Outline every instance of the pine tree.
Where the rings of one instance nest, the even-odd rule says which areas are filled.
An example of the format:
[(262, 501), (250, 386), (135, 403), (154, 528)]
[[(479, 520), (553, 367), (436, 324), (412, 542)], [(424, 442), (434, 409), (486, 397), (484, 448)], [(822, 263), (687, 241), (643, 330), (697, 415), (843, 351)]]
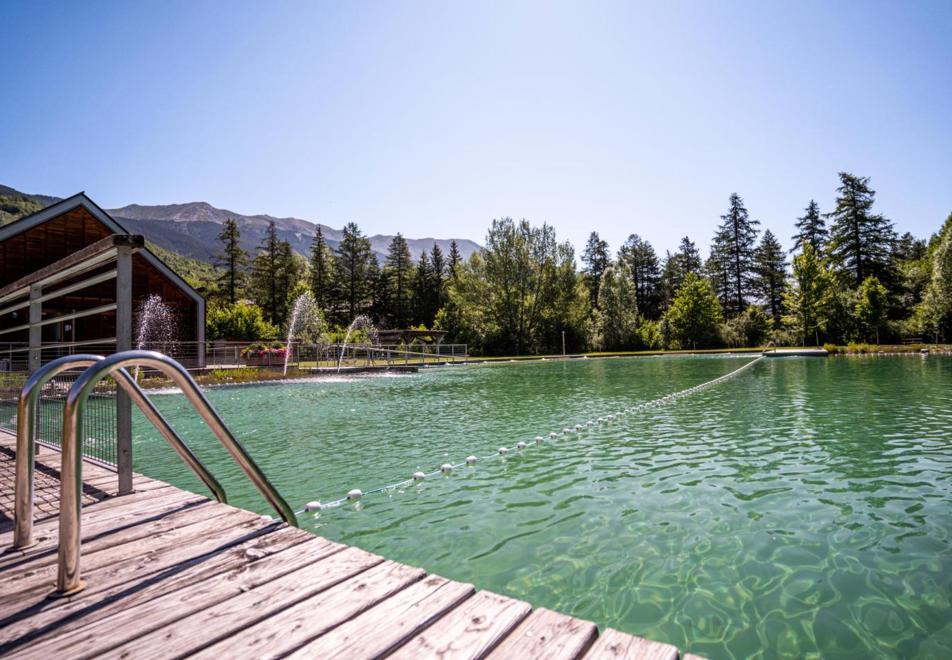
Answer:
[(327, 245), (322, 233), (322, 228), (318, 226), (311, 246), (310, 269), (310, 287), (316, 303), (320, 309), (326, 311), (332, 296), (334, 272), (333, 254)]
[(819, 205), (812, 199), (805, 210), (805, 215), (796, 220), (797, 233), (793, 238), (794, 243), (791, 253), (800, 250), (805, 243), (811, 244), (816, 251), (822, 252), (826, 244), (828, 233), (825, 222), (819, 211)]
[(278, 237), (275, 223), (271, 221), (267, 230), (262, 244), (259, 248), (259, 252), (252, 262), (252, 288), (254, 292), (256, 302), (262, 307), (267, 321), (278, 326), (279, 308), (279, 278), (281, 243)]
[(783, 248), (772, 232), (768, 229), (764, 234), (755, 254), (755, 270), (754, 289), (758, 296), (764, 303), (770, 315), (774, 329), (779, 329), (782, 323), (783, 305), (783, 298), (786, 280), (786, 270), (787, 264)]
[(702, 269), (702, 259), (699, 251), (695, 244), (688, 236), (684, 236), (679, 244), (679, 248), (675, 254), (676, 265), (680, 279), (683, 280), (689, 273), (700, 274)]
[(300, 267), (290, 244), (286, 241), (280, 241), (278, 245), (276, 283), (276, 316), (272, 322), (280, 327), (284, 325), (288, 319), (290, 306), (293, 302), (291, 298), (300, 277)]
[(371, 253), (368, 263), (367, 276), (370, 299), (368, 312), (375, 324), (379, 324), (384, 317), (386, 308), (388, 303), (387, 292), (387, 285), (385, 277), (376, 254)]
[(433, 304), (433, 315), (434, 317), (445, 301), (445, 292), (447, 277), (447, 262), (439, 245), (434, 242), (431, 252), (431, 264), (432, 270), (431, 293)]
[(217, 257), (217, 264), (225, 270), (218, 278), (219, 289), (223, 291), (229, 304), (234, 305), (237, 301), (238, 295), (244, 284), (245, 275), (244, 270), (248, 261), (248, 253), (240, 246), (240, 233), (237, 223), (234, 219), (227, 219), (223, 224), (222, 230), (217, 237), (223, 244), (223, 251)]
[(650, 243), (636, 234), (629, 236), (626, 242), (619, 250), (618, 260), (626, 265), (635, 288), (636, 299), (639, 311), (643, 316), (652, 320), (657, 319), (660, 313), (661, 295), (661, 274), (658, 257)]
[(890, 255), (896, 238), (892, 223), (882, 216), (872, 212), (875, 193), (869, 186), (869, 178), (856, 176), (842, 171), (839, 175), (841, 183), (834, 211), (825, 216), (832, 219), (828, 249), (834, 267), (857, 287), (871, 274), (888, 285), (895, 281), (890, 266)]
[(369, 293), (370, 295), (368, 271), (371, 254), (370, 241), (362, 233), (356, 223), (350, 222), (344, 227), (342, 238), (338, 246), (335, 259), (337, 286), (340, 304), (335, 306), (338, 310), (338, 323), (350, 323), (354, 317), (367, 311)]
[(427, 326), (431, 325), (436, 312), (433, 308), (432, 291), (433, 270), (427, 252), (423, 251), (417, 264), (414, 277), (413, 288), (415, 307), (414, 324)]
[(715, 236), (711, 252), (718, 254), (718, 262), (726, 272), (726, 294), (723, 300), (726, 315), (730, 318), (743, 312), (751, 295), (754, 275), (754, 257), (759, 221), (750, 219), (741, 197), (736, 192), (730, 196), (730, 205), (727, 213), (721, 217), (722, 221)]
[(452, 239), (450, 246), (448, 265), (448, 276), (451, 280), (457, 278), (462, 259), (457, 242)]
[(384, 269), (384, 275), (387, 286), (387, 305), (384, 314), (389, 324), (397, 328), (406, 328), (414, 311), (412, 302), (413, 298), (413, 267), (411, 255), (406, 241), (399, 232), (391, 241), (389, 246)]
[(584, 272), (587, 285), (589, 289), (592, 308), (597, 310), (598, 302), (598, 292), (602, 275), (610, 263), (607, 241), (601, 240), (598, 233), (593, 231), (590, 235), (581, 258), (585, 266)]

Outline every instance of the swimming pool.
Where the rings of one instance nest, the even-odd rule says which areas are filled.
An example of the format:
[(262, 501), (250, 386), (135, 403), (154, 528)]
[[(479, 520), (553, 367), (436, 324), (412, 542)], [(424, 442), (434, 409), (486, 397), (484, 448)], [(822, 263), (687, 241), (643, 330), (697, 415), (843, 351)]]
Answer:
[[(532, 438), (722, 376), (752, 358), (719, 356), (575, 360), (427, 369), (417, 375), (320, 381), (211, 390), (209, 398), (292, 506), (336, 499), (352, 488), (371, 489), (505, 446), (529, 441), (527, 449), (337, 508), (301, 515), (302, 525), (315, 532), (445, 576), (709, 656), (944, 657), (952, 639), (952, 358), (787, 358), (761, 361), (737, 377), (681, 400), (535, 446)], [(272, 513), (177, 394), (154, 399), (225, 485), (233, 505)], [(137, 420), (134, 452), (136, 470), (204, 494), (202, 486), (142, 420)]]

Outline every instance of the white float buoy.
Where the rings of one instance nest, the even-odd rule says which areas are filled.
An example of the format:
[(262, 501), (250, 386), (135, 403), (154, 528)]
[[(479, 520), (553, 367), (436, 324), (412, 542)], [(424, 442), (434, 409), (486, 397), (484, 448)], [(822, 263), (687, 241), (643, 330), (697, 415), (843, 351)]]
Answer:
[(501, 455), (503, 455), (507, 454), (508, 450), (508, 449), (504, 447), (500, 447), (497, 452)]
[(448, 463), (443, 463), (445, 464), (441, 465), (441, 470), (444, 474), (448, 474), (452, 472), (453, 467), (452, 465)]
[(413, 473), (412, 477), (414, 481), (417, 481), (425, 479), (426, 474), (420, 471), (418, 471)]
[(563, 433), (566, 434), (571, 433), (572, 431), (572, 429), (567, 427), (563, 429)]
[(541, 444), (545, 441), (544, 440), (542, 436), (536, 436), (535, 439), (535, 443), (537, 444)]
[(550, 432), (549, 435), (550, 438), (555, 438), (559, 435), (555, 432)]
[(363, 494), (360, 489), (353, 489), (348, 492), (347, 497), (350, 500), (357, 500), (361, 498)]
[(472, 455), (471, 455), (467, 457), (465, 461), (467, 465), (474, 465), (477, 461), (477, 457)]
[(516, 444), (517, 449), (521, 450), (526, 448), (526, 443), (522, 441), (521, 441)]
[(274, 519), (269, 515), (266, 514), (261, 516), (261, 520), (268, 522), (273, 522)]
[(305, 511), (313, 511), (322, 509), (322, 504), (318, 501), (310, 501), (305, 506)]
[(576, 423), (574, 431), (581, 431), (583, 427), (581, 424), (577, 424)]

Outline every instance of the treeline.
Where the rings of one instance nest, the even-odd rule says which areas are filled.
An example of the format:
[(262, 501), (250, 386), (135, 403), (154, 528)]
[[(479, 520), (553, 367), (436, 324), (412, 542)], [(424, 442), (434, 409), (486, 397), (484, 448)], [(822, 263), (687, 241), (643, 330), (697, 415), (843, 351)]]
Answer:
[(381, 327), (391, 328), (420, 327), (432, 328), (439, 310), (446, 304), (448, 282), (460, 268), (461, 256), (455, 240), (446, 255), (437, 244), (414, 260), (406, 240), (398, 233), (391, 241), (386, 259), (381, 264), (370, 243), (355, 223), (347, 224), (336, 250), (329, 247), (318, 226), (308, 259), (293, 252), (289, 243), (279, 239), (273, 222), (254, 258), (241, 248), (239, 228), (233, 220), (225, 222), (219, 238), (223, 245), (217, 261), (220, 273), (213, 299), (215, 308), (209, 315), (209, 336), (213, 338), (248, 339), (271, 338), (286, 328), (294, 299), (310, 290), (328, 326), (346, 327), (357, 315), (368, 315)]
[(330, 324), (345, 325), (357, 314), (368, 314), (382, 327), (426, 326), (447, 330), (450, 340), (469, 344), (472, 352), (487, 354), (557, 353), (562, 351), (663, 349), (756, 346), (772, 341), (779, 345), (819, 345), (824, 343), (891, 342), (916, 336), (927, 342), (949, 339), (952, 328), (952, 217), (926, 242), (907, 233), (897, 237), (893, 222), (875, 211), (870, 179), (840, 172), (840, 185), (828, 213), (811, 199), (797, 223), (789, 251), (749, 213), (740, 195), (732, 194), (713, 234), (706, 260), (691, 237), (684, 237), (675, 251), (659, 255), (650, 243), (633, 233), (613, 255), (609, 245), (593, 231), (580, 257), (580, 270), (571, 244), (557, 240), (553, 227), (505, 218), (492, 221), (483, 250), (462, 263), (455, 246), (445, 258), (437, 246), (414, 262), (401, 235), (394, 237), (384, 262), (380, 264), (356, 224), (350, 223), (337, 249), (331, 250), (318, 231), (308, 260), (292, 252), (288, 244), (277, 240), (273, 227), (253, 260), (240, 250), (236, 225), (225, 224), (219, 288), (226, 310), (248, 296), (261, 308), (262, 321), (276, 327), (285, 325), (291, 300), (310, 289)]

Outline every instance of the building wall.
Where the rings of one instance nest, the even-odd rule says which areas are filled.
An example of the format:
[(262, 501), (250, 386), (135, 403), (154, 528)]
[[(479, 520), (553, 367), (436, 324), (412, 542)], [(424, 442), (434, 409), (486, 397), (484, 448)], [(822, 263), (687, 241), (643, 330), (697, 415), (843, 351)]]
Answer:
[[(11, 283), (114, 233), (81, 205), (38, 226), (15, 235), (0, 243), (0, 287)], [(178, 341), (196, 341), (198, 337), (199, 303), (137, 253), (133, 258), (133, 329), (136, 325), (135, 311), (148, 295), (157, 294), (170, 306), (178, 321)], [(43, 342), (86, 341), (115, 336), (116, 328), (115, 311), (43, 326)], [(43, 303), (44, 319), (116, 302), (116, 280), (111, 280)], [(0, 329), (18, 326), (26, 322), (27, 309), (0, 316)], [(29, 334), (25, 331), (0, 335), (0, 343), (27, 343)], [(73, 280), (87, 279), (93, 274), (116, 268), (113, 263), (82, 274)], [(55, 290), (66, 286), (69, 282), (65, 281), (49, 287)]]

